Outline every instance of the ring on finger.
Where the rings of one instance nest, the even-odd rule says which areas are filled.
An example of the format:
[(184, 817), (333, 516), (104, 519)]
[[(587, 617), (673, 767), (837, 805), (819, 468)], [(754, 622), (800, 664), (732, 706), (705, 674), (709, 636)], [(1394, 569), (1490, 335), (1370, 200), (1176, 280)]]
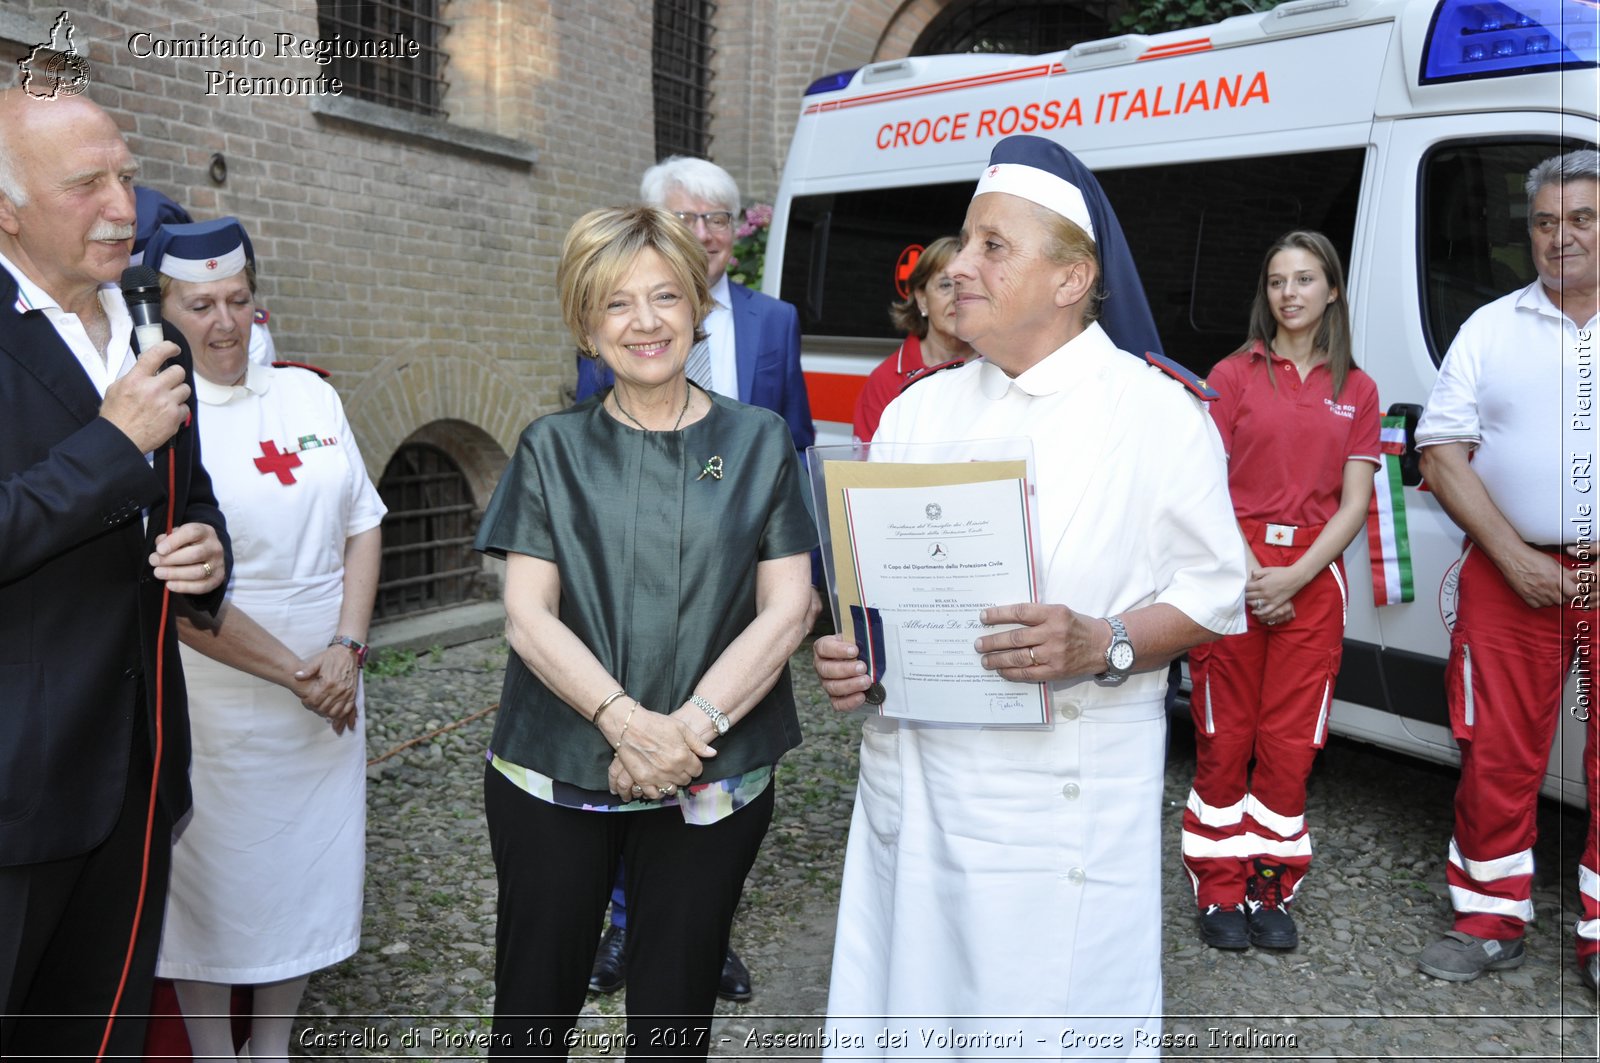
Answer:
[(203, 572), (205, 578), (209, 578), (212, 574), (213, 570), (211, 563), (207, 561), (202, 563)]
[(641, 795), (644, 791), (643, 785), (636, 784), (631, 787), (631, 792), (636, 795)]
[(1035, 654), (1033, 646), (1029, 646), (1027, 649), (1030, 659), (1031, 664), (1037, 667), (1040, 663)]
[(661, 794), (665, 796), (671, 796), (675, 794), (677, 790), (677, 786), (670, 784), (660, 787)]

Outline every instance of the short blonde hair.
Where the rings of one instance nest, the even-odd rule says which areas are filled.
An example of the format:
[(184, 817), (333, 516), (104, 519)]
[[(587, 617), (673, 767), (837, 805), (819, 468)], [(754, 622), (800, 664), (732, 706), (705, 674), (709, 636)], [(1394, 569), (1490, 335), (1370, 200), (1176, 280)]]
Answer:
[(592, 210), (576, 221), (564, 239), (557, 277), (563, 319), (583, 353), (591, 358), (590, 331), (598, 316), (601, 301), (619, 286), (644, 251), (652, 250), (661, 256), (674, 278), (692, 300), (696, 341), (706, 338), (702, 325), (713, 306), (706, 278), (707, 254), (692, 232), (667, 211), (648, 206)]

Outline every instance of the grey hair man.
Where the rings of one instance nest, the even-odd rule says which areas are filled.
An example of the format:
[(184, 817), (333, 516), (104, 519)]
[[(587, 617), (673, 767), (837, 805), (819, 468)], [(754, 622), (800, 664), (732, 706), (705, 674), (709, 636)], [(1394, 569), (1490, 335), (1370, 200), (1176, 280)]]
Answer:
[[(1566, 676), (1592, 677), (1596, 648), (1594, 507), (1589, 469), (1595, 457), (1594, 336), (1600, 291), (1596, 220), (1600, 202), (1600, 153), (1586, 148), (1547, 159), (1532, 169), (1526, 182), (1534, 281), (1476, 311), (1463, 325), (1447, 354), (1415, 435), (1424, 475), (1434, 495), (1469, 538), (1459, 569), (1458, 607), (1445, 683), (1452, 727), (1463, 762), (1446, 873), (1455, 915), (1452, 931), (1423, 951), (1418, 967), (1434, 977), (1461, 982), (1524, 963), (1524, 930), (1534, 913), (1531, 897), (1537, 797), (1558, 722)], [(1578, 872), (1582, 910), (1574, 932), (1580, 976), (1592, 991), (1600, 980), (1600, 857), (1593, 818)], [(1586, 771), (1591, 818), (1600, 807), (1600, 713), (1587, 711)]]

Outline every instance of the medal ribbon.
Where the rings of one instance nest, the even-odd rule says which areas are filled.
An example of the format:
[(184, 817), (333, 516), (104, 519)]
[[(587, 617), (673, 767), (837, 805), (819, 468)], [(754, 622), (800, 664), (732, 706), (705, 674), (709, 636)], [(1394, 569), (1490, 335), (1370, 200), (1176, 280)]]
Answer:
[(886, 663), (886, 649), (882, 617), (878, 609), (852, 605), (850, 611), (856, 644), (865, 654), (870, 674), (875, 684), (881, 685)]

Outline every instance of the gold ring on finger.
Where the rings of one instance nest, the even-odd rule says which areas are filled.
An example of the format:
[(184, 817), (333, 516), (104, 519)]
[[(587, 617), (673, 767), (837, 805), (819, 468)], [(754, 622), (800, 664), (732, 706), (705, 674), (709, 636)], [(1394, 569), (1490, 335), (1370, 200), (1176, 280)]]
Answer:
[(1030, 658), (1030, 660), (1033, 666), (1038, 666), (1040, 663), (1035, 654), (1033, 646), (1027, 647)]
[(213, 569), (211, 563), (207, 561), (202, 563), (204, 577), (208, 578), (212, 575)]

